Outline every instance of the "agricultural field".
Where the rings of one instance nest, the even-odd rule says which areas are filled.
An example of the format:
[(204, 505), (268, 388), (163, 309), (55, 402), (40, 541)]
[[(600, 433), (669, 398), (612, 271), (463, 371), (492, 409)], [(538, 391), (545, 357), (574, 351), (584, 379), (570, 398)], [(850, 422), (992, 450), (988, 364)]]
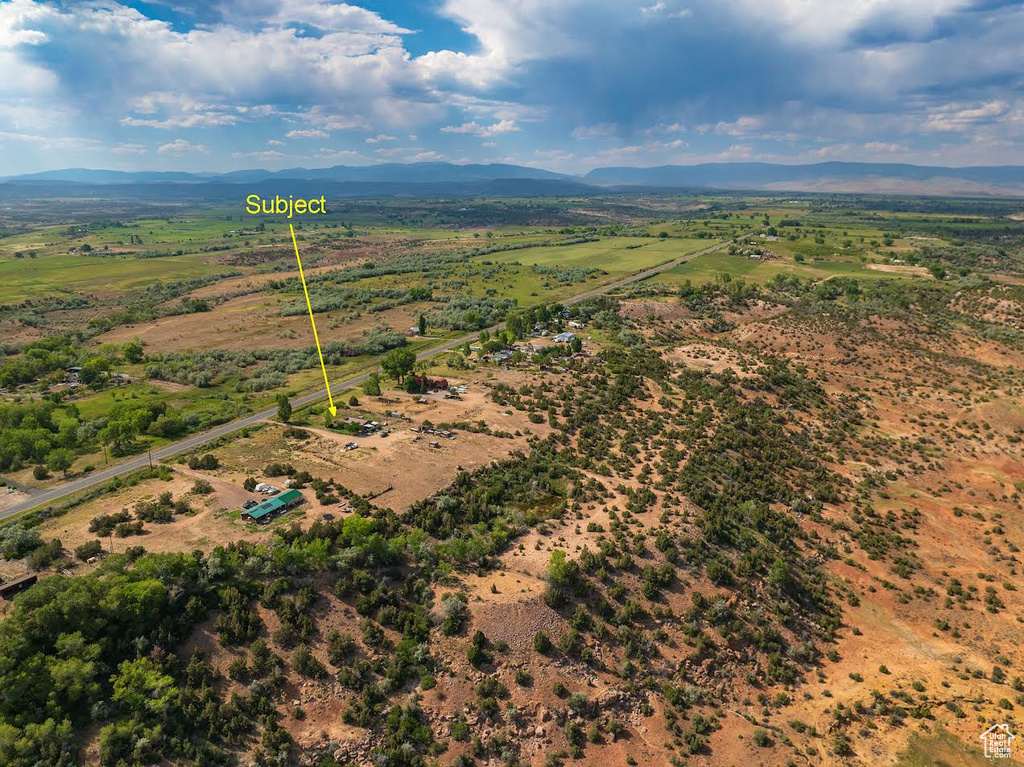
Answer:
[[(1021, 547), (1024, 543), (1024, 226), (990, 203), (869, 197), (613, 194), (604, 197), (353, 201), (297, 235), (326, 368), (321, 370), (287, 227), (278, 220), (244, 220), (225, 206), (104, 211), (70, 222), (19, 217), (0, 241), (4, 342), (0, 368), (0, 579), (36, 576), (39, 582), (0, 604), (0, 690), (17, 690), (17, 702), (0, 696), (0, 762), (16, 764), (562, 765), (986, 764), (978, 736), (1000, 723), (1018, 732), (1024, 699)], [(336, 412), (319, 396), (327, 373)]]

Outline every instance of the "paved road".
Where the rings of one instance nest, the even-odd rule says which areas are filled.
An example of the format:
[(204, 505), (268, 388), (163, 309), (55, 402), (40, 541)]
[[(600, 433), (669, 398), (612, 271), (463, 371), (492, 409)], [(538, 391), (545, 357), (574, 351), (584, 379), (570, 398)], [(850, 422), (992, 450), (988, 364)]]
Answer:
[[(32, 498), (0, 511), (0, 520), (46, 504), (50, 504), (119, 476), (127, 474), (193, 449), (224, 436), (274, 417), (277, 411), (275, 406), (229, 422), (163, 447), (77, 479), (67, 481), (45, 491), (34, 491)], [(560, 303), (571, 305), (651, 277), (693, 259), (724, 247), (723, 241), (709, 247), (579, 294)], [(478, 332), (420, 352), (417, 356), (421, 361), (453, 349), (480, 336)], [(296, 397), (291, 400), (292, 407), (297, 409), (326, 398), (326, 388), (312, 393)], [(369, 377), (370, 372), (335, 383), (334, 390), (341, 391), (359, 385)], [(504, 322), (489, 328), (492, 333), (504, 327)]]

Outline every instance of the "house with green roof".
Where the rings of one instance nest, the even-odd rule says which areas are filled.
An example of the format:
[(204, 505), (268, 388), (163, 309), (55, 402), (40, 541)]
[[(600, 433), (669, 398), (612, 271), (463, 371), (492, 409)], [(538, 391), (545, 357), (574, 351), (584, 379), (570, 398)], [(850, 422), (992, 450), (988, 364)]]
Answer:
[(304, 497), (298, 490), (290, 489), (277, 496), (265, 500), (251, 508), (243, 510), (241, 515), (242, 519), (260, 524), (266, 524), (292, 508), (306, 501)]

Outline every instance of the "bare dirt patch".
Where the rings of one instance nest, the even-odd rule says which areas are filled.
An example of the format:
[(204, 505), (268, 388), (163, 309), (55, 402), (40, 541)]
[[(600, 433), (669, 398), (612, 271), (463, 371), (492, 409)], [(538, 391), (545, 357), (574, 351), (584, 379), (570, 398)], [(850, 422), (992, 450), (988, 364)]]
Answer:
[[(308, 315), (281, 316), (277, 313), (286, 299), (258, 294), (229, 299), (208, 312), (165, 317), (150, 323), (121, 326), (98, 337), (95, 342), (121, 344), (137, 337), (153, 351), (176, 351), (214, 349), (243, 350), (257, 348), (305, 348), (313, 344)], [(380, 325), (402, 330), (414, 325), (425, 304), (411, 304), (377, 313), (363, 313), (355, 318), (349, 309), (319, 314), (317, 325), (322, 343), (356, 344), (360, 341), (364, 333)]]
[[(59, 538), (69, 553), (85, 542), (98, 539), (96, 534), (88, 531), (89, 523), (94, 517), (132, 509), (139, 500), (151, 500), (165, 492), (171, 492), (175, 499), (186, 495), (195, 511), (194, 515), (175, 514), (171, 523), (145, 523), (143, 535), (103, 540), (104, 548), (122, 552), (128, 546), (140, 545), (153, 552), (189, 551), (197, 548), (209, 552), (216, 546), (243, 539), (254, 541), (265, 537), (268, 532), (244, 525), (232, 518), (232, 514), (249, 495), (238, 486), (215, 475), (185, 471), (176, 471), (171, 481), (154, 479), (78, 506), (63, 515), (43, 522), (39, 529), (43, 539)], [(211, 495), (190, 495), (189, 491), (197, 478), (205, 478), (215, 487)]]
[(925, 267), (908, 265), (888, 264), (865, 264), (865, 269), (888, 273), (912, 275), (916, 277), (927, 278), (932, 276)]

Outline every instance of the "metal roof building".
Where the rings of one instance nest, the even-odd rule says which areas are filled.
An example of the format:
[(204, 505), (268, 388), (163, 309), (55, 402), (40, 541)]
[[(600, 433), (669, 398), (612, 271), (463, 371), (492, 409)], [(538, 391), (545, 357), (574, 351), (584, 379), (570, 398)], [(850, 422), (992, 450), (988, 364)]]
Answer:
[(305, 501), (304, 497), (298, 490), (290, 489), (277, 496), (263, 501), (256, 506), (242, 512), (242, 518), (262, 524), (269, 522), (279, 514), (284, 512)]
[(14, 579), (6, 583), (0, 584), (0, 597), (7, 599), (12, 597), (19, 592), (31, 586), (37, 582), (38, 573), (31, 573)]

